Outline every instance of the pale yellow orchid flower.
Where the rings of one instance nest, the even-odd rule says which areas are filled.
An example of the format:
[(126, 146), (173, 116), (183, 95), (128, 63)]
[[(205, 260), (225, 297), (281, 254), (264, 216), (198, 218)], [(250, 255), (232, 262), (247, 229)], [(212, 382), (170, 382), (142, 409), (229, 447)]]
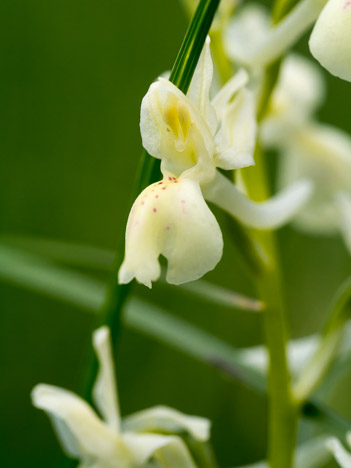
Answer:
[(33, 404), (48, 413), (64, 450), (68, 456), (79, 460), (81, 468), (147, 468), (151, 459), (155, 464), (151, 465), (160, 468), (197, 468), (194, 461), (182, 439), (176, 435), (163, 435), (162, 433), (172, 433), (186, 432), (197, 441), (204, 442), (208, 440), (210, 424), (207, 419), (186, 415), (167, 407), (157, 407), (139, 412), (121, 421), (116, 386), (109, 331), (108, 327), (102, 327), (93, 333), (93, 343), (100, 365), (99, 371), (93, 391), (93, 398), (102, 418), (80, 397), (71, 392), (55, 386), (40, 384), (33, 389), (32, 396)]
[(167, 281), (174, 284), (195, 280), (214, 268), (221, 258), (223, 245), (222, 235), (218, 223), (207, 205), (205, 199), (214, 203), (248, 226), (260, 229), (268, 229), (281, 226), (298, 210), (311, 193), (311, 185), (305, 181), (300, 181), (281, 194), (264, 203), (255, 203), (249, 199), (232, 183), (216, 169), (232, 170), (252, 165), (256, 134), (255, 101), (253, 93), (245, 87), (249, 75), (242, 69), (210, 100), (210, 91), (213, 69), (208, 39), (186, 96), (164, 77), (152, 84), (142, 102), (140, 123), (143, 146), (154, 157), (161, 159), (162, 180), (146, 188), (135, 201), (128, 220), (126, 235), (126, 254), (118, 276), (119, 283), (127, 283), (134, 278), (149, 287), (160, 276), (159, 254), (164, 255), (168, 261)]

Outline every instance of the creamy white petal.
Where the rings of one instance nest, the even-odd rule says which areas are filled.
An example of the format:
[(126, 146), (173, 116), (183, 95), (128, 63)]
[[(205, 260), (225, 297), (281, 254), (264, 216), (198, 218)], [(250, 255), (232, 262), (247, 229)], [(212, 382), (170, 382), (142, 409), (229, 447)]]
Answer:
[(254, 164), (253, 154), (255, 149), (257, 129), (256, 116), (256, 106), (254, 97), (252, 92), (246, 89), (242, 89), (231, 103), (228, 104), (221, 120), (222, 124), (220, 130), (216, 136), (216, 153), (214, 159), (216, 166), (226, 170), (236, 169), (246, 167)]
[[(351, 190), (349, 193), (341, 192), (337, 194), (337, 202), (339, 210), (340, 222), (340, 226), (341, 230), (344, 240), (346, 246), (351, 254)], [(351, 177), (351, 172), (350, 175)]]
[(104, 326), (95, 331), (93, 334), (93, 344), (99, 363), (99, 368), (95, 384), (93, 388), (93, 393), (94, 401), (101, 414), (109, 427), (117, 432), (120, 430), (120, 419), (117, 388), (115, 378), (115, 373), (111, 345), (110, 332), (108, 327)]
[(250, 21), (240, 24), (240, 16), (238, 16), (229, 29), (227, 40), (226, 40), (228, 52), (233, 59), (245, 65), (253, 67), (263, 67), (273, 62), (278, 58), (299, 39), (299, 38), (313, 23), (318, 16), (327, 0), (301, 0), (283, 20), (276, 25), (264, 31), (267, 25), (262, 15), (256, 14), (255, 20), (251, 24), (256, 23), (257, 31), (247, 30), (246, 25), (250, 26)]
[(157, 460), (161, 467), (168, 468), (196, 468), (188, 449), (180, 438), (173, 436), (167, 436), (152, 434), (141, 434), (125, 433), (123, 437), (124, 442), (131, 452), (136, 463), (141, 466), (153, 457)]
[(351, 81), (351, 2), (348, 0), (328, 0), (315, 25), (309, 43), (310, 49), (313, 56), (332, 74), (347, 81)]
[(290, 145), (295, 133), (296, 129), (305, 126), (307, 121), (311, 118), (316, 109), (321, 105), (325, 98), (325, 84), (320, 68), (316, 63), (296, 54), (291, 54), (283, 61), (277, 85), (274, 90), (268, 112), (261, 126), (261, 135), (263, 143), (267, 146), (279, 146)]
[(303, 114), (311, 115), (325, 100), (326, 90), (324, 78), (319, 67), (312, 61), (300, 55), (294, 54), (290, 54), (283, 62), (277, 87), (274, 92), (273, 97), (278, 107), (293, 108), (293, 106), (302, 108)]
[(314, 183), (314, 194), (305, 206), (297, 215), (294, 221), (299, 228), (312, 232), (330, 234), (340, 229), (340, 214), (336, 201), (336, 195), (340, 192), (351, 193), (351, 139), (349, 135), (342, 131), (327, 125), (311, 124), (302, 128), (297, 132), (287, 148), (283, 153), (280, 163), (279, 178), (279, 187), (285, 187), (302, 178), (310, 178)]
[(217, 172), (215, 179), (204, 187), (203, 191), (206, 199), (214, 203), (222, 209), (241, 221), (246, 226), (259, 229), (270, 229), (277, 228), (287, 223), (306, 202), (311, 195), (313, 190), (313, 186), (311, 182), (307, 180), (298, 181), (283, 191), (264, 202), (254, 202), (241, 193), (225, 176)]
[(351, 468), (351, 454), (348, 452), (346, 450), (337, 438), (331, 438), (325, 443), (327, 444), (327, 448), (333, 453), (335, 459), (342, 468)]
[(223, 246), (222, 235), (217, 221), (205, 202), (198, 183), (188, 179), (184, 176), (178, 179), (173, 176), (168, 176), (160, 182), (151, 185), (141, 193), (135, 202), (128, 219), (126, 235), (126, 253), (124, 261), (119, 272), (119, 283), (126, 283), (135, 278), (140, 282), (148, 286), (159, 277), (160, 269), (158, 258), (161, 253), (168, 259), (167, 281), (173, 284), (179, 284), (197, 279), (214, 268), (221, 258)]
[[(262, 5), (254, 3), (245, 3), (236, 13), (230, 22), (224, 36), (224, 43), (227, 54), (234, 62), (246, 63), (246, 56), (249, 51), (255, 49), (262, 41), (266, 40), (270, 25), (270, 16), (268, 10)], [(254, 67), (254, 63), (250, 64)]]
[(104, 424), (86, 402), (71, 392), (60, 388), (44, 384), (40, 384), (35, 387), (32, 392), (32, 399), (34, 406), (44, 410), (50, 417), (56, 430), (59, 439), (65, 451), (70, 455), (81, 459), (85, 462), (92, 462), (98, 460), (128, 457), (128, 453), (115, 433)]
[(167, 80), (160, 78), (157, 82), (152, 84), (142, 101), (140, 125), (143, 147), (153, 156), (162, 160), (161, 169), (179, 175), (184, 171), (195, 166), (198, 162), (212, 164), (213, 144), (213, 137), (210, 129), (200, 111), (187, 96), (182, 93), (178, 88)]
[(124, 418), (123, 422), (123, 426), (127, 431), (138, 432), (164, 432), (162, 431), (173, 432), (185, 431), (188, 433), (194, 438), (203, 442), (208, 440), (210, 435), (210, 427), (211, 423), (208, 419), (195, 416), (186, 415), (172, 408), (164, 406), (158, 406), (138, 412), (128, 417)]
[(188, 91), (187, 96), (200, 111), (200, 112), (205, 119), (213, 135), (215, 133), (217, 126), (217, 118), (216, 113), (210, 101), (210, 91), (213, 75), (213, 65), (210, 50), (210, 38), (207, 37), (204, 47), (197, 65)]
[(212, 101), (212, 104), (218, 116), (219, 116), (221, 119), (226, 110), (226, 107), (236, 93), (239, 91), (248, 83), (249, 77), (248, 73), (244, 69), (240, 69), (218, 92), (214, 97)]

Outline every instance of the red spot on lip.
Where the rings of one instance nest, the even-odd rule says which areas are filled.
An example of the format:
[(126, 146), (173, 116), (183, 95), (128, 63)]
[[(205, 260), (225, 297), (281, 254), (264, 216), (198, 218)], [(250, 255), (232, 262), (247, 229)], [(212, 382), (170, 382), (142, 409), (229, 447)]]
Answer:
[(158, 185), (160, 185), (164, 183), (162, 181), (157, 184)]
[(159, 198), (159, 195), (156, 195), (155, 198)]
[(166, 190), (167, 187), (163, 187), (162, 190)]
[(157, 212), (157, 209), (155, 208), (153, 208), (153, 212)]
[(172, 178), (173, 177), (168, 177), (168, 181), (169, 179), (171, 182)]

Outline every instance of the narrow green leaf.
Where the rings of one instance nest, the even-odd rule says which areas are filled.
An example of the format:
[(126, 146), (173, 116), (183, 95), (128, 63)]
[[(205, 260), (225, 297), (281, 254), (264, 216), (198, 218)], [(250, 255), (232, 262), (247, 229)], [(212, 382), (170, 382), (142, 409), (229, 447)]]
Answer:
[(6, 234), (0, 235), (0, 244), (18, 249), (37, 255), (44, 257), (49, 260), (65, 264), (70, 266), (95, 270), (111, 271), (115, 257), (115, 253), (109, 250), (85, 244), (69, 242), (57, 239)]
[[(50, 282), (50, 286), (47, 292), (51, 294), (54, 290), (54, 297), (59, 298), (60, 285), (65, 274), (71, 277), (82, 277), (82, 275), (63, 268), (54, 267), (53, 263), (57, 262), (66, 266), (83, 268), (94, 270), (111, 271), (115, 255), (112, 251), (88, 245), (46, 238), (8, 235), (0, 237), (0, 251), (8, 252), (4, 256), (4, 265), (0, 266), (0, 275), (13, 275), (12, 271), (18, 263), (26, 265), (18, 273), (17, 284), (28, 287), (28, 282), (35, 291), (46, 294), (42, 281)], [(197, 299), (233, 309), (238, 309), (253, 312), (261, 312), (264, 308), (263, 304), (259, 301), (202, 280), (197, 281), (173, 287), (165, 282), (160, 283), (178, 295), (182, 293), (189, 294)], [(58, 289), (53, 287), (55, 276), (59, 271), (63, 271), (59, 276)], [(6, 260), (11, 252), (14, 259), (13, 266)], [(94, 304), (98, 303), (101, 308), (103, 304), (103, 297), (99, 302), (89, 301)], [(81, 288), (77, 285), (77, 296), (82, 294)], [(85, 299), (81, 298), (80, 306), (84, 308)], [(77, 282), (71, 282), (71, 290)], [(39, 281), (36, 287), (35, 281)], [(91, 291), (87, 291), (88, 296)]]
[(187, 283), (177, 286), (178, 289), (188, 292), (195, 297), (217, 305), (221, 305), (226, 307), (238, 309), (251, 312), (262, 312), (264, 309), (264, 304), (260, 301), (243, 295), (203, 280), (198, 280), (193, 282)]
[(7, 282), (65, 302), (95, 313), (100, 309), (104, 301), (107, 292), (105, 284), (90, 277), (68, 269), (57, 266), (38, 256), (21, 251), (12, 247), (0, 245), (0, 278)]

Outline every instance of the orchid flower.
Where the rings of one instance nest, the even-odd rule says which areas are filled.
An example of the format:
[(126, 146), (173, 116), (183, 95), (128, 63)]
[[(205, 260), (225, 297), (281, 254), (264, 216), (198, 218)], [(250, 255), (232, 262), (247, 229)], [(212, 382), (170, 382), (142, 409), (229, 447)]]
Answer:
[(152, 84), (142, 102), (140, 123), (143, 146), (153, 156), (161, 160), (162, 180), (147, 187), (136, 200), (129, 215), (126, 232), (126, 254), (118, 276), (119, 283), (127, 283), (134, 278), (149, 287), (160, 275), (159, 254), (164, 255), (168, 261), (167, 282), (179, 284), (197, 279), (214, 268), (221, 258), (223, 246), (222, 234), (217, 221), (205, 202), (204, 198), (212, 202), (248, 226), (259, 229), (270, 229), (285, 224), (307, 199), (311, 191), (311, 185), (305, 181), (299, 181), (284, 192), (263, 203), (256, 203), (248, 199), (232, 182), (219, 172), (217, 168), (228, 170), (243, 168), (254, 164), (253, 156), (256, 135), (255, 100), (252, 92), (245, 87), (248, 81), (248, 74), (242, 69), (210, 100), (210, 88), (212, 80), (213, 68), (208, 39), (196, 69), (187, 96), (169, 81), (163, 78)]
[(320, 63), (325, 68), (332, 74), (347, 81), (351, 81), (351, 4), (350, 0), (329, 0), (320, 14), (312, 32), (309, 43), (310, 49), (312, 54)]
[[(341, 468), (351, 468), (351, 454), (344, 447), (338, 439), (334, 438), (329, 438), (326, 443), (327, 448), (331, 451), (336, 461), (337, 461)], [(346, 437), (348, 443), (351, 448), (351, 433), (348, 433)]]
[(296, 56), (289, 56), (283, 63), (278, 84), (273, 94), (269, 111), (262, 124), (262, 141), (265, 146), (278, 148), (281, 153), (279, 176), (279, 187), (285, 187), (302, 178), (307, 178), (313, 181), (314, 185), (313, 195), (294, 218), (294, 224), (301, 229), (314, 233), (332, 233), (336, 231), (341, 233), (348, 249), (351, 253), (351, 137), (344, 132), (330, 126), (314, 122), (314, 113), (324, 98), (324, 85), (318, 70), (310, 62)]
[(294, 133), (309, 124), (313, 118), (314, 114), (324, 101), (325, 97), (325, 85), (320, 68), (313, 62), (297, 54), (289, 54), (282, 63), (280, 72), (277, 84), (273, 91), (267, 113), (261, 125), (261, 136), (263, 144), (267, 146), (277, 146), (282, 145), (294, 138)]
[(304, 32), (315, 22), (309, 44), (312, 55), (331, 73), (347, 81), (351, 81), (351, 3), (347, 0), (302, 0), (277, 25), (271, 25), (268, 16), (263, 11), (251, 6), (244, 7), (228, 26), (226, 36), (226, 47), (228, 54), (233, 60), (250, 67), (264, 67), (276, 60), (299, 39)]
[(302, 229), (317, 233), (332, 233), (339, 230), (351, 254), (351, 138), (348, 134), (330, 126), (312, 123), (294, 134), (294, 138), (290, 140), (290, 145), (283, 150), (280, 172), (280, 185), (284, 186), (303, 176), (313, 178), (315, 191), (313, 195), (294, 219), (295, 224)]
[(93, 399), (102, 417), (102, 420), (87, 403), (74, 393), (51, 385), (39, 384), (33, 389), (32, 396), (33, 403), (36, 407), (44, 410), (49, 415), (64, 450), (68, 456), (79, 459), (81, 468), (136, 468), (149, 467), (149, 461), (156, 462), (152, 466), (170, 468), (197, 468), (183, 440), (176, 435), (163, 435), (167, 433), (185, 432), (197, 440), (203, 442), (208, 440), (210, 424), (207, 419), (186, 415), (167, 407), (155, 407), (135, 414), (122, 421), (120, 417), (109, 331), (108, 327), (102, 327), (93, 333), (93, 343), (100, 367), (93, 391)]

